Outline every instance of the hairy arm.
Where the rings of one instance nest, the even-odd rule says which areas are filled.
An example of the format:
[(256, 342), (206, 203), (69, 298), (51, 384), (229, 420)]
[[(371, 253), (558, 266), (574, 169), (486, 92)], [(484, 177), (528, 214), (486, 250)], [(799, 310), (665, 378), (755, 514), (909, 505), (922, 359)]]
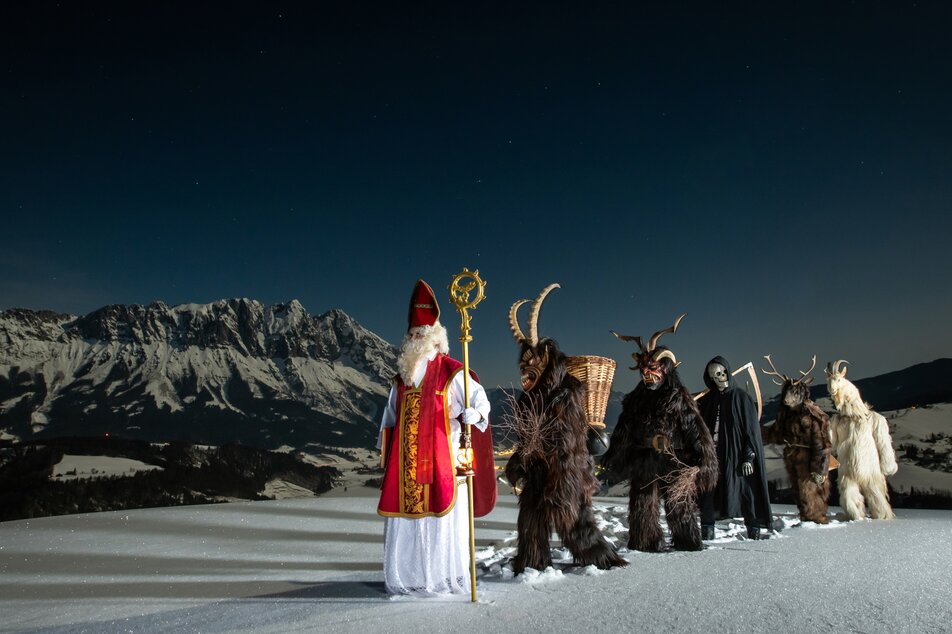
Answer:
[(775, 422), (770, 425), (761, 426), (760, 429), (762, 440), (764, 444), (781, 444), (783, 441), (779, 431), (780, 425), (781, 412), (778, 412)]
[(510, 484), (514, 488), (519, 488), (525, 477), (525, 472), (520, 451), (518, 449), (512, 454), (507, 462), (505, 469), (505, 475)]
[(696, 403), (686, 390), (682, 390), (684, 394), (680, 394), (681, 406), (681, 431), (686, 445), (691, 447), (696, 456), (700, 470), (697, 476), (698, 488), (702, 491), (712, 491), (716, 485), (718, 477), (718, 463), (713, 440), (707, 426), (701, 416)]
[(885, 476), (890, 476), (896, 473), (898, 468), (887, 421), (882, 415), (875, 412), (870, 412), (873, 419), (873, 435), (878, 450), (881, 468)]
[(610, 437), (608, 451), (601, 457), (601, 463), (609, 472), (621, 477), (628, 477), (625, 471), (626, 461), (626, 455), (628, 451), (628, 442), (632, 415), (629, 398), (627, 396), (623, 405), (623, 409), (614, 428)]
[(829, 417), (815, 405), (807, 409), (804, 415), (810, 417), (810, 421), (804, 421), (812, 427), (811, 442), (811, 473), (820, 474), (825, 476), (828, 472), (831, 442), (830, 437), (830, 426)]
[(841, 441), (840, 434), (841, 436), (840, 429), (841, 423), (839, 414), (835, 414), (831, 417), (830, 424), (831, 450), (834, 455), (839, 455), (839, 446)]

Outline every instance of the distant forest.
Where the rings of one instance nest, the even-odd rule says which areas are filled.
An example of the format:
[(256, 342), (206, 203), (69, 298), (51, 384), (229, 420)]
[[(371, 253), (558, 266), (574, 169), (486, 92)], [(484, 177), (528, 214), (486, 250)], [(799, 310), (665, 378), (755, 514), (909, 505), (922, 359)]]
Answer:
[[(51, 439), (5, 446), (0, 453), (0, 521), (77, 513), (222, 502), (234, 498), (254, 500), (265, 499), (261, 494), (269, 480), (278, 479), (306, 488), (317, 494), (330, 490), (341, 475), (335, 467), (316, 467), (290, 455), (235, 444), (206, 448), (180, 442), (161, 444), (111, 437), (76, 437)], [(51, 478), (54, 466), (66, 455), (99, 455), (132, 459), (162, 468), (128, 475), (59, 481)]]

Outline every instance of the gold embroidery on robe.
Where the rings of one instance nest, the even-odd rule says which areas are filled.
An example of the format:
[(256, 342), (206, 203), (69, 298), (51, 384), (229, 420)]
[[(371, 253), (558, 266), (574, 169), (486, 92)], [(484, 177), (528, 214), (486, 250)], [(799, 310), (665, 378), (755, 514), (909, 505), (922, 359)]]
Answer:
[(422, 393), (418, 390), (408, 391), (404, 395), (403, 417), (401, 429), (402, 445), (401, 449), (402, 465), (402, 491), (401, 512), (411, 514), (421, 514), (426, 512), (425, 493), (425, 486), (417, 482), (418, 452), (418, 442), (421, 401)]

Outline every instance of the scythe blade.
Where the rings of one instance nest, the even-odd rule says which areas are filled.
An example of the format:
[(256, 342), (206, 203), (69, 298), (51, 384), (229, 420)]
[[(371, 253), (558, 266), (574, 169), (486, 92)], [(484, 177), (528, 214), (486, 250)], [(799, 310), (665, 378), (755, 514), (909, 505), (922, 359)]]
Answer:
[(761, 390), (755, 368), (753, 366), (752, 362), (749, 362), (731, 374), (736, 375), (742, 371), (746, 370), (750, 377), (755, 395), (758, 414), (758, 422), (762, 417), (763, 403)]

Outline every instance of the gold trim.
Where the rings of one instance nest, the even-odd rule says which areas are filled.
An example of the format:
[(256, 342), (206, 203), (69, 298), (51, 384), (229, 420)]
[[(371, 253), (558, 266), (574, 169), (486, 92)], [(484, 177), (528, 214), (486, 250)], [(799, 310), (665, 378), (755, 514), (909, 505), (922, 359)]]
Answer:
[(400, 511), (409, 514), (418, 514), (427, 512), (426, 504), (425, 487), (415, 481), (418, 467), (419, 438), (419, 428), (422, 394), (419, 390), (407, 391), (404, 395), (401, 409), (400, 468)]
[[(423, 498), (420, 503), (425, 509), (416, 513), (406, 510), (405, 501), (407, 497), (404, 489), (406, 482), (407, 471), (404, 459), (405, 455), (404, 446), (406, 435), (405, 419), (407, 410), (406, 405), (406, 399), (412, 393), (422, 393), (422, 388), (408, 388), (404, 393), (404, 401), (401, 405), (401, 420), (396, 423), (400, 425), (401, 447), (399, 451), (400, 485), (398, 493), (401, 512), (387, 512), (378, 510), (377, 514), (383, 517), (400, 517), (408, 519), (417, 519), (425, 517), (443, 517), (453, 510), (458, 500), (458, 488), (461, 483), (454, 477), (453, 497), (445, 511), (438, 513), (432, 512), (425, 508), (429, 505), (429, 485), (417, 485), (414, 480), (413, 486), (423, 488)], [(435, 392), (442, 397), (444, 416), (444, 430), (451, 462), (451, 466), (454, 472), (457, 464), (456, 455), (453, 445), (450, 417), (450, 409), (447, 402), (448, 389), (457, 375), (464, 368), (460, 368), (451, 374), (442, 390)], [(415, 463), (411, 474), (415, 474)]]
[(452, 503), (448, 506), (446, 510), (440, 513), (429, 512), (421, 514), (415, 515), (393, 512), (377, 511), (378, 515), (384, 517), (411, 519), (418, 519), (426, 517), (443, 517), (449, 514), (455, 507), (458, 496), (458, 490), (459, 486), (465, 485), (465, 480), (460, 481), (459, 479), (454, 477), (455, 484)]

